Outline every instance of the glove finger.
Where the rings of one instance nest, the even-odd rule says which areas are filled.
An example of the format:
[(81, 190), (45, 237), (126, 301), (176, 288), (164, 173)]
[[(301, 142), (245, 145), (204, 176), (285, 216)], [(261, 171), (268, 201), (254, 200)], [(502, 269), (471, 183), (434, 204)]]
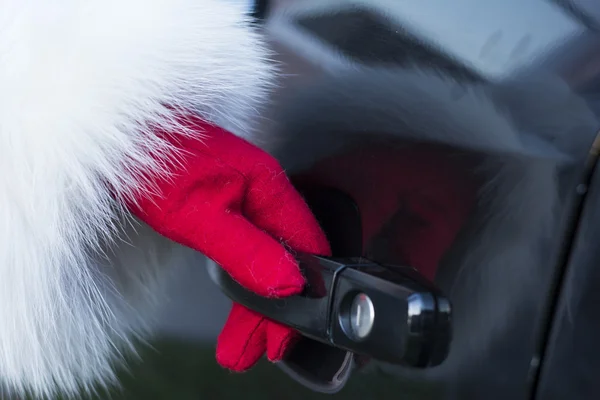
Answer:
[[(243, 208), (243, 214), (257, 226), (265, 230), (272, 236), (283, 242), (291, 249), (308, 253), (328, 256), (331, 252), (328, 241), (317, 220), (304, 200), (281, 170), (273, 167), (269, 168), (265, 167), (264, 172), (255, 177), (249, 190)], [(325, 295), (326, 291), (324, 283), (318, 274), (310, 274), (310, 271), (306, 271), (311, 293), (318, 296)]]
[(256, 364), (264, 354), (267, 342), (267, 335), (268, 321), (260, 315), (234, 302), (228, 318), (221, 333), (218, 338), (216, 356), (217, 361), (220, 365), (233, 371), (241, 372), (250, 368)]
[(210, 225), (210, 231), (206, 233), (202, 250), (205, 255), (215, 261), (239, 283), (243, 286), (259, 295), (266, 297), (284, 297), (301, 293), (306, 281), (300, 272), (296, 261), (277, 240), (251, 223), (239, 214), (222, 212), (222, 217)]
[(290, 247), (295, 250), (320, 255), (330, 255), (330, 248), (326, 237), (310, 209), (302, 197), (293, 186), (284, 172), (280, 168), (264, 165), (262, 171), (254, 176), (243, 207), (243, 213), (250, 221)]
[(275, 362), (282, 360), (295, 343), (299, 340), (300, 334), (292, 328), (282, 325), (272, 321), (268, 321), (267, 328), (267, 357), (270, 361)]

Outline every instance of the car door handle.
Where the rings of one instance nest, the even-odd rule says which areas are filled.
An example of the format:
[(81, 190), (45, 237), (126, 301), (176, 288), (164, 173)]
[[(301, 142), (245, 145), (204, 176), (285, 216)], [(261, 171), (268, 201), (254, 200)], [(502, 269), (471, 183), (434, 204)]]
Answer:
[(254, 294), (237, 283), (222, 269), (214, 263), (209, 263), (209, 274), (216, 285), (232, 300), (273, 320), (296, 329), (305, 337), (342, 350), (392, 364), (421, 368), (436, 366), (443, 362), (447, 356), (451, 341), (451, 306), (449, 300), (413, 268), (400, 266), (381, 265), (362, 258), (329, 258), (297, 253), (300, 268), (308, 283), (304, 292), (300, 295), (282, 299), (268, 299)]

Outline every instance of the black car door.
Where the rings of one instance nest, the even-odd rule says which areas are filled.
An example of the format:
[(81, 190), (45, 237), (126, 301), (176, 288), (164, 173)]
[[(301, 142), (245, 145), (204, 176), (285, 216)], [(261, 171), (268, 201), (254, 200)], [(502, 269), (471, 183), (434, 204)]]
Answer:
[[(411, 368), (372, 360), (350, 380), (360, 380), (371, 372), (392, 376), (396, 384), (387, 398), (469, 399), (592, 398), (600, 394), (594, 377), (599, 353), (595, 338), (599, 327), (594, 317), (597, 284), (595, 264), (597, 219), (596, 151), (593, 146), (599, 127), (600, 42), (597, 4), (560, 1), (437, 1), (417, 2), (376, 0), (344, 1), (276, 0), (256, 3), (260, 28), (268, 33), (285, 78), (262, 128), (269, 145), (322, 220), (344, 208), (344, 200), (332, 200), (332, 191), (352, 200), (362, 218), (362, 236), (356, 243), (346, 234), (349, 228), (331, 230), (332, 241), (342, 242), (338, 256), (360, 255), (378, 263), (405, 264), (414, 258), (404, 250), (406, 243), (424, 253), (439, 252), (435, 244), (416, 240), (420, 235), (405, 231), (410, 217), (409, 199), (420, 196), (441, 219), (420, 221), (423, 226), (460, 216), (460, 228), (432, 271), (422, 271), (449, 297), (453, 305), (453, 339), (447, 360), (435, 368)], [(385, 208), (391, 201), (397, 206), (391, 211)], [(456, 211), (469, 203), (468, 212)]]

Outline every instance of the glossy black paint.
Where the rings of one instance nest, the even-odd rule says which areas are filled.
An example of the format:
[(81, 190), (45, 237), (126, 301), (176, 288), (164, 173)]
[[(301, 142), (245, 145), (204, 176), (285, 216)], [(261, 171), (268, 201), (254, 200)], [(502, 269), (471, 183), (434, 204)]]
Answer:
[(301, 263), (304, 276), (306, 276), (309, 283), (307, 289), (303, 295), (282, 299), (270, 299), (256, 295), (242, 287), (220, 268), (214, 264), (209, 265), (209, 273), (212, 279), (221, 289), (231, 299), (286, 325), (293, 327), (302, 331), (305, 336), (321, 341), (329, 342), (330, 296), (337, 269), (341, 267), (338, 262), (315, 259), (310, 259)]
[(598, 265), (600, 231), (596, 222), (600, 216), (600, 175), (597, 164), (592, 170), (593, 175), (580, 188), (582, 206), (571, 249), (565, 262), (564, 274), (556, 290), (556, 302), (549, 326), (548, 337), (544, 350), (544, 360), (534, 392), (537, 399), (549, 400), (569, 398), (594, 399), (600, 395), (600, 384), (595, 373), (600, 367), (600, 345), (597, 339), (600, 332), (600, 320), (598, 316), (600, 285), (600, 272)]
[[(408, 267), (371, 265), (364, 263), (342, 270), (335, 289), (336, 294), (332, 309), (331, 341), (336, 345), (379, 360), (416, 368), (425, 368), (440, 365), (447, 356), (451, 340), (451, 327), (449, 323), (451, 312), (446, 298)], [(349, 316), (343, 314), (343, 302), (359, 293), (363, 293), (371, 298), (375, 306), (375, 322), (371, 334), (364, 341), (356, 342), (349, 337), (340, 323), (336, 322)]]
[[(415, 139), (406, 134), (407, 126), (392, 114), (416, 99), (394, 93), (394, 88), (411, 87), (396, 76), (362, 78), (353, 71), (365, 68), (403, 68), (417, 66), (451, 75), (458, 81), (491, 86), (494, 100), (510, 110), (519, 140), (518, 147), (487, 146), (459, 136), (452, 126), (442, 125), (444, 136), (421, 136), (426, 146), (447, 146), (447, 154), (467, 154), (476, 164), (491, 163), (504, 175), (483, 175), (483, 184), (499, 180), (507, 192), (497, 191), (493, 195), (511, 206), (501, 209), (483, 204), (475, 213), (436, 276), (436, 282), (450, 295), (456, 312), (453, 346), (448, 361), (440, 367), (421, 371), (380, 365), (380, 370), (424, 386), (442, 387), (434, 399), (594, 399), (600, 396), (597, 375), (600, 349), (595, 338), (600, 332), (596, 316), (599, 280), (596, 263), (599, 233), (597, 227), (600, 177), (595, 176), (588, 186), (590, 150), (600, 124), (588, 115), (580, 121), (577, 113), (582, 106), (557, 89), (531, 88), (529, 82), (547, 75), (559, 77), (582, 99), (588, 112), (600, 116), (600, 3), (593, 1), (533, 0), (528, 2), (499, 0), (481, 1), (474, 0), (413, 2), (377, 0), (347, 1), (274, 0), (271, 4), (264, 25), (287, 75), (276, 103), (305, 103), (305, 109), (291, 113), (285, 126), (265, 124), (265, 132), (287, 133), (287, 137), (270, 148), (292, 175), (319, 177), (326, 173), (317, 166), (323, 160), (359, 148), (365, 155), (376, 145), (402, 148)], [(385, 232), (368, 248), (350, 245), (347, 252), (370, 252), (369, 257), (378, 262), (399, 262), (390, 253)], [(494, 135), (496, 125), (483, 121), (479, 138)], [(457, 115), (450, 108), (431, 111), (431, 119)], [(537, 213), (554, 197), (551, 214)], [(348, 94), (327, 100), (334, 87)], [(277, 105), (270, 114), (278, 121), (282, 108)], [(551, 113), (539, 112), (555, 100)], [(528, 191), (545, 178), (549, 184)], [(333, 171), (340, 178), (352, 172)], [(436, 90), (423, 80), (425, 90)], [(586, 198), (582, 214), (579, 206)]]
[[(409, 267), (377, 265), (363, 258), (337, 259), (298, 254), (299, 267), (309, 282), (304, 294), (283, 299), (269, 299), (253, 294), (234, 281), (227, 273), (213, 263), (208, 268), (213, 280), (232, 300), (258, 312), (273, 320), (295, 328), (308, 338), (360, 355), (364, 355), (381, 361), (418, 368), (424, 368), (438, 365), (446, 359), (451, 338), (449, 321), (451, 312), (448, 302), (434, 286)], [(349, 328), (350, 318), (348, 306), (357, 294), (364, 294), (372, 301), (375, 316), (371, 332), (360, 341), (351, 336)]]

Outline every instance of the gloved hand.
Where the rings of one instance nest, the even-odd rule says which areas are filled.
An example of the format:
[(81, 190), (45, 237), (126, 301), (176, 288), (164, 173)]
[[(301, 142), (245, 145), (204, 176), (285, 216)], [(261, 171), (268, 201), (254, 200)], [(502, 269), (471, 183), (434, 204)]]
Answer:
[[(325, 236), (307, 205), (291, 184), (276, 160), (262, 150), (224, 130), (209, 124), (192, 115), (182, 120), (185, 127), (198, 135), (182, 136), (163, 131), (163, 136), (183, 152), (177, 163), (173, 163), (171, 176), (158, 182), (158, 193), (139, 199), (130, 205), (131, 212), (159, 233), (174, 241), (201, 252), (225, 269), (237, 282), (259, 295), (276, 298), (299, 294), (303, 289), (305, 281), (292, 254), (293, 250), (320, 255), (329, 255), (330, 249)], [(217, 361), (223, 366), (236, 371), (243, 371), (253, 366), (265, 352), (270, 361), (280, 361), (298, 334), (294, 330), (276, 323), (238, 304), (234, 304), (217, 344)]]

